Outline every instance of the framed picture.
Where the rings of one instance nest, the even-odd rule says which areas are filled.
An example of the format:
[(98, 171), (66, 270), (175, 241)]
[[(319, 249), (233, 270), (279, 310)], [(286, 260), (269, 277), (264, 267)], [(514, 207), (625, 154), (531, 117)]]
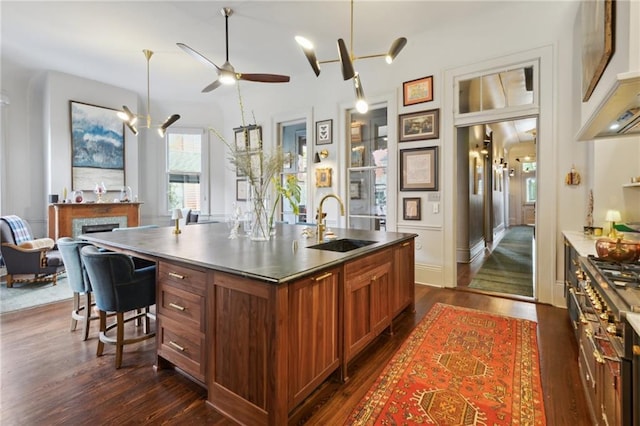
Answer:
[(247, 126), (248, 132), (249, 150), (258, 150), (262, 148), (262, 131), (261, 126)]
[(317, 168), (316, 171), (316, 187), (331, 187), (331, 175), (332, 169), (330, 168)]
[(363, 126), (359, 123), (352, 123), (351, 126), (351, 142), (353, 143), (357, 143), (362, 142), (362, 128)]
[(613, 12), (614, 4), (613, 0), (596, 0), (583, 3), (581, 9), (582, 33), (582, 84), (583, 102), (588, 101), (592, 94), (611, 58), (614, 52), (614, 19)]
[(351, 167), (363, 167), (364, 165), (364, 157), (365, 147), (363, 146), (359, 146), (357, 147), (353, 147), (351, 150)]
[(253, 153), (250, 157), (251, 176), (254, 178), (260, 177), (262, 174), (262, 157), (261, 153)]
[(235, 135), (235, 146), (237, 151), (243, 151), (247, 150), (248, 146), (248, 139), (247, 130), (245, 127), (242, 127), (234, 129)]
[(325, 120), (316, 122), (316, 145), (331, 144), (332, 142), (332, 119)]
[(426, 147), (422, 148), (407, 149), (400, 151), (400, 168), (401, 174), (400, 191), (438, 191), (438, 147)]
[(403, 105), (406, 106), (426, 102), (433, 101), (433, 76), (429, 76), (409, 81), (403, 83)]
[(350, 181), (349, 194), (349, 198), (352, 199), (361, 199), (361, 182), (356, 181), (352, 181), (351, 183)]
[(403, 220), (421, 220), (421, 198), (418, 197), (414, 198), (403, 198)]
[(247, 201), (248, 197), (248, 188), (247, 181), (244, 179), (237, 179), (236, 182), (236, 200), (239, 201)]
[(125, 184), (125, 155), (124, 122), (116, 116), (117, 110), (75, 101), (69, 101), (71, 138), (72, 189), (92, 191), (97, 184), (104, 183), (107, 189), (121, 189)]
[(435, 139), (439, 138), (439, 109), (431, 109), (433, 110), (428, 110), (404, 114), (399, 115), (399, 142), (405, 142), (418, 140)]

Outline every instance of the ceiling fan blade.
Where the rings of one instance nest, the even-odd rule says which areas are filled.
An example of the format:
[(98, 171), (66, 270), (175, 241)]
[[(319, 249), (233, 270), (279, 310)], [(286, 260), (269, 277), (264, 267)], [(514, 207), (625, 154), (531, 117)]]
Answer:
[(290, 77), (285, 75), (269, 74), (242, 74), (240, 73), (238, 78), (241, 80), (257, 82), (272, 83), (282, 83), (290, 81)]
[(197, 60), (204, 64), (208, 66), (212, 66), (218, 70), (220, 72), (220, 68), (214, 63), (201, 54), (196, 51), (190, 47), (183, 43), (176, 43), (178, 47), (179, 47), (188, 54)]
[(348, 80), (354, 77), (355, 73), (352, 62), (351, 58), (348, 51), (345, 43), (343, 39), (338, 39), (338, 48), (339, 56), (342, 67), (342, 74), (344, 80)]
[(203, 93), (207, 93), (215, 89), (221, 85), (221, 82), (218, 80), (216, 80), (210, 84), (202, 90)]

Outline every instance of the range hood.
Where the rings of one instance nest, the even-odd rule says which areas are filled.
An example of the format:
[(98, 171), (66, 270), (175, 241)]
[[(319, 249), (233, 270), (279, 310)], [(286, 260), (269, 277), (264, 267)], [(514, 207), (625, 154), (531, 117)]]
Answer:
[(576, 138), (580, 141), (626, 136), (640, 135), (640, 71), (617, 74), (616, 81), (584, 126), (580, 130)]

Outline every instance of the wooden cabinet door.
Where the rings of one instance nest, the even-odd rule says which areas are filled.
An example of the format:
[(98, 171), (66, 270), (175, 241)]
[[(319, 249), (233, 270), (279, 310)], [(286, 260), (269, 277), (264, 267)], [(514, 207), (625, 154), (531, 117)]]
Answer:
[(394, 281), (392, 275), (392, 268), (390, 263), (386, 263), (372, 271), (371, 278), (371, 300), (370, 302), (371, 308), (370, 312), (373, 331), (373, 338), (380, 334), (386, 328), (390, 325), (391, 319), (391, 312), (390, 307), (391, 303), (390, 292), (390, 284)]
[(415, 254), (414, 247), (414, 240), (403, 242), (394, 248), (394, 280), (391, 281), (390, 292), (391, 308), (392, 318), (397, 315), (408, 306), (413, 305), (415, 280), (414, 261)]
[(339, 332), (339, 294), (341, 274), (339, 268), (335, 268), (298, 281), (289, 287), (289, 368), (289, 378), (288, 405), (290, 409), (296, 406), (316, 388), (332, 373), (339, 367), (340, 359)]
[(389, 249), (350, 263), (346, 266), (345, 273), (344, 305), (345, 361), (349, 360), (358, 353), (375, 337), (390, 324), (390, 307), (389, 290), (392, 268), (391, 262), (392, 254)]

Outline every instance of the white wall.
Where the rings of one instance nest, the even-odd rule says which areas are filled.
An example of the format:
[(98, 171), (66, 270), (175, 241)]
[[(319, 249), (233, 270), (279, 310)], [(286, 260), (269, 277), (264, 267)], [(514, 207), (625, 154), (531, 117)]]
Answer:
[[(391, 67), (378, 60), (364, 60), (356, 62), (368, 98), (392, 99), (391, 111), (402, 113), (441, 107), (441, 139), (399, 144), (395, 141), (389, 145), (401, 149), (417, 146), (440, 145), (440, 212), (434, 214), (426, 193), (420, 195), (426, 204), (421, 222), (397, 224), (397, 231), (417, 233), (416, 272), (417, 281), (442, 286), (453, 285), (448, 272), (455, 267), (455, 254), (444, 249), (455, 233), (444, 217), (455, 217), (455, 210), (445, 208), (454, 191), (451, 181), (456, 169), (449, 147), (453, 142), (451, 112), (444, 101), (453, 97), (451, 87), (445, 86), (444, 76), (447, 70), (548, 46), (552, 48), (551, 78), (542, 82), (554, 97), (541, 113), (552, 122), (548, 134), (539, 134), (539, 141), (553, 140), (554, 152), (544, 152), (545, 176), (559, 195), (541, 211), (557, 231), (550, 242), (557, 255), (555, 279), (561, 281), (562, 269), (560, 229), (581, 230), (588, 191), (586, 184), (577, 190), (564, 186), (563, 177), (573, 163), (588, 181), (594, 182), (591, 169), (599, 169), (591, 143), (577, 143), (574, 138), (581, 119), (579, 96), (580, 55), (577, 34), (579, 2), (506, 2), (499, 13), (477, 15), (470, 19), (443, 23), (441, 27), (425, 28), (424, 34), (408, 36), (408, 44)], [(2, 151), (8, 157), (2, 159), (3, 175), (2, 213), (14, 213), (42, 221), (45, 215), (45, 199), (48, 191), (58, 191), (68, 178), (52, 177), (49, 182), (42, 171), (46, 168), (42, 154), (44, 150), (43, 113), (45, 93), (38, 94), (39, 87), (45, 88), (41, 71), (25, 70), (3, 57), (2, 86), (12, 88), (8, 137)], [(337, 165), (343, 164), (346, 146), (344, 107), (353, 105), (353, 87), (341, 78), (338, 64), (324, 64), (320, 77), (316, 78), (310, 69), (306, 75), (294, 76), (289, 84), (264, 84), (246, 83), (241, 86), (247, 117), (255, 116), (258, 123), (262, 125), (266, 145), (273, 144), (274, 124), (272, 117), (299, 110), (314, 120), (334, 119), (334, 143), (329, 147)], [(184, 117), (176, 126), (195, 127), (214, 127), (224, 132), (226, 138), (232, 138), (232, 129), (241, 123), (237, 95), (234, 90), (219, 88), (215, 95), (203, 95), (202, 105), (152, 104), (155, 121), (177, 111)], [(143, 221), (160, 221), (162, 213), (164, 157), (161, 141), (143, 136), (142, 131), (137, 143), (137, 182), (140, 198), (144, 200)], [(135, 94), (79, 79), (57, 76), (55, 80), (65, 83), (61, 88), (50, 87), (48, 104), (60, 108), (61, 103), (82, 95), (89, 96), (94, 104), (117, 107), (124, 102), (134, 103)], [(235, 199), (235, 175), (228, 170), (222, 150), (223, 144), (211, 136), (211, 214), (224, 214)], [(434, 102), (408, 107), (402, 107), (401, 82), (429, 75), (434, 75)], [(60, 168), (67, 167), (71, 157), (62, 151), (69, 149), (67, 117), (53, 111), (51, 136), (53, 156), (66, 164), (55, 165)], [(545, 282), (544, 301), (561, 305), (552, 288), (556, 282)], [(30, 164), (25, 185), (12, 186), (13, 177), (26, 174), (20, 164)], [(390, 164), (390, 176), (397, 176), (397, 162)], [(74, 91), (76, 83), (85, 88), (83, 93)], [(401, 206), (397, 203), (396, 217), (401, 217)], [(340, 191), (345, 186), (336, 184), (335, 190)], [(334, 179), (344, 180), (344, 176), (334, 175)], [(145, 96), (143, 87), (137, 98)], [(605, 179), (603, 191), (610, 186)]]

